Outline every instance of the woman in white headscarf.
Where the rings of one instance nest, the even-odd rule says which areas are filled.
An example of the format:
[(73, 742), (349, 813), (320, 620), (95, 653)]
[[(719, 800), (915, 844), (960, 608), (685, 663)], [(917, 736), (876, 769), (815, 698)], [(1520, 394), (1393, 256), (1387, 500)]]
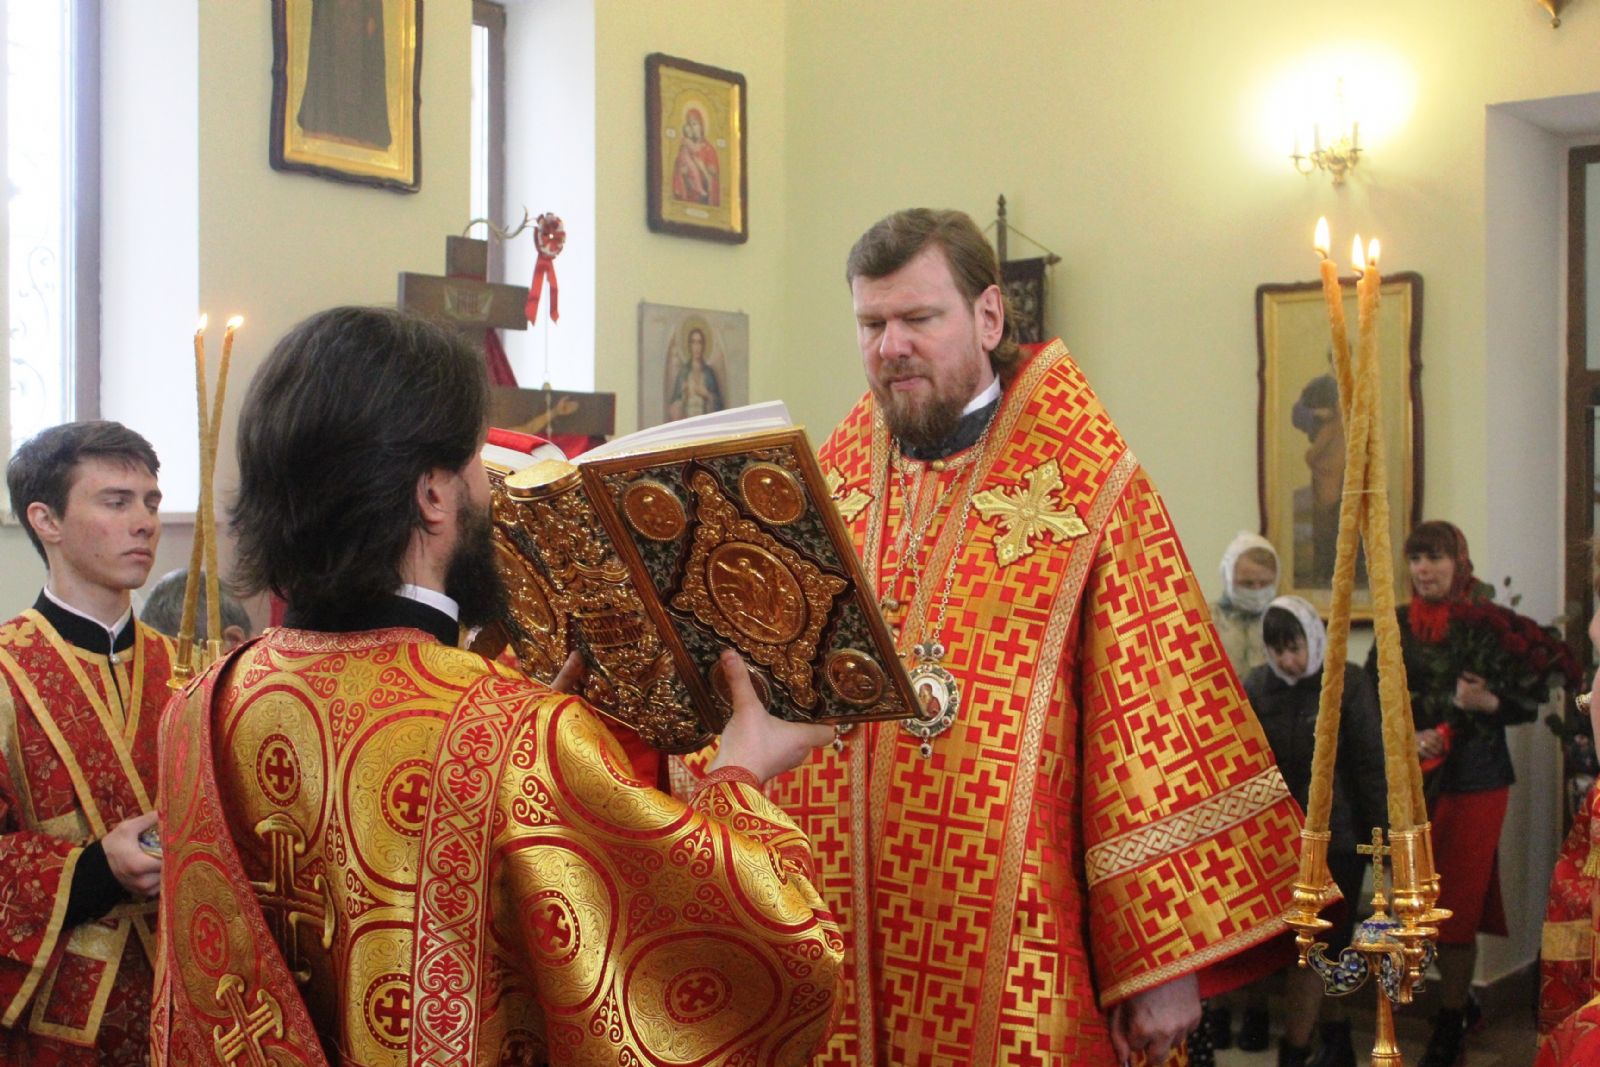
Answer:
[[(1245, 676), (1244, 687), (1292, 795), (1306, 807), (1324, 667), (1326, 628), (1312, 605), (1300, 597), (1282, 596), (1271, 601), (1263, 616), (1262, 629), (1267, 661)], [(1369, 839), (1372, 827), (1386, 825), (1386, 793), (1378, 703), (1367, 674), (1353, 663), (1333, 664), (1330, 669), (1345, 671), (1328, 854), (1329, 868), (1345, 899), (1343, 919), (1328, 932), (1329, 956), (1336, 955), (1349, 941), (1366, 862), (1355, 847)], [(1292, 967), (1285, 983), (1287, 1016), (1279, 1064), (1306, 1064), (1321, 993), (1320, 980), (1313, 971)], [(1318, 1064), (1355, 1063), (1348, 1021), (1332, 1002), (1325, 1005)], [(1245, 1009), (1245, 1026), (1265, 1021), (1264, 989), (1256, 1005)]]
[(1214, 624), (1236, 674), (1241, 678), (1267, 661), (1262, 636), (1262, 617), (1277, 593), (1279, 562), (1275, 549), (1268, 540), (1254, 533), (1241, 531), (1226, 548), (1221, 561), (1223, 595), (1210, 605)]

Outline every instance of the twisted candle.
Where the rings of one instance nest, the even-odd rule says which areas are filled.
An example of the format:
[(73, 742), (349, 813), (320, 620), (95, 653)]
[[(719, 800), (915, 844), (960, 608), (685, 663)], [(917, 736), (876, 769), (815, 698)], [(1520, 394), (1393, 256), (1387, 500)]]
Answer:
[(220, 604), (220, 573), (217, 560), (218, 542), (216, 531), (214, 492), (215, 463), (235, 332), (244, 320), (236, 315), (227, 320), (209, 424), (201, 443), (206, 465), (205, 484), (205, 565), (207, 604), (207, 640), (214, 654), (219, 652), (222, 635)]
[(203, 564), (203, 552), (205, 540), (204, 515), (206, 501), (204, 447), (208, 434), (206, 365), (204, 335), (209, 317), (203, 313), (198, 321), (193, 341), (198, 423), (198, 438), (201, 448), (201, 489), (196, 508), (194, 529), (189, 568), (186, 576), (183, 605), (178, 634), (179, 661), (177, 671), (184, 678), (192, 674), (193, 664), (192, 650), (200, 587), (199, 573)]

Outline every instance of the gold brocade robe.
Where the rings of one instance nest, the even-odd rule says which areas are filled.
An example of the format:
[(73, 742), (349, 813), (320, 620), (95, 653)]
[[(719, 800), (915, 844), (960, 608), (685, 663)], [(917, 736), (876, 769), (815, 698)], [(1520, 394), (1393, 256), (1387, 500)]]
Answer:
[(157, 724), (168, 693), (172, 648), (165, 637), (137, 622), (132, 651), (112, 658), (68, 643), (38, 610), (31, 609), (0, 627), (0, 934), (0, 1063), (125, 1065), (146, 1063), (154, 948), (155, 903), (122, 903), (101, 918), (68, 927), (64, 923), (74, 875), (84, 847), (124, 820), (154, 810)]
[(831, 1019), (842, 945), (814, 885), (809, 848), (792, 823), (751, 785), (720, 780), (685, 804), (636, 782), (618, 744), (588, 709), (476, 654), (442, 645), (418, 630), (395, 628), (342, 635), (281, 628), (250, 645), (172, 704), (164, 728), (162, 951), (154, 1037), (158, 1063), (226, 1063), (253, 1044), (276, 1062), (390, 1064), (805, 1063), (822, 1040)]
[(820, 450), (822, 467), (910, 666), (917, 641), (937, 641), (960, 693), (957, 718), (924, 759), (917, 740), (895, 723), (872, 723), (846, 734), (844, 752), (823, 751), (770, 790), (815, 844), (825, 897), (836, 906), (847, 947), (845, 1011), (822, 1064), (1114, 1064), (1104, 1008), (1276, 935), (1291, 892), (1300, 817), (1211, 626), (1204, 600), (1159, 498), (1059, 340), (1032, 357), (1006, 391), (984, 442), (932, 465), (900, 459), (869, 395), (861, 400)]

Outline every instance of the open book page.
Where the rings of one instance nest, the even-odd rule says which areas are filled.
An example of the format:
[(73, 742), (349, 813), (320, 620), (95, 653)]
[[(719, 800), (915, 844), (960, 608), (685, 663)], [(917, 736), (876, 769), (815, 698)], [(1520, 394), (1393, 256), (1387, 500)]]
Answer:
[(635, 454), (686, 443), (786, 428), (794, 425), (785, 404), (775, 400), (721, 410), (666, 423), (616, 438), (586, 452), (574, 461), (581, 464), (597, 459), (620, 455)]

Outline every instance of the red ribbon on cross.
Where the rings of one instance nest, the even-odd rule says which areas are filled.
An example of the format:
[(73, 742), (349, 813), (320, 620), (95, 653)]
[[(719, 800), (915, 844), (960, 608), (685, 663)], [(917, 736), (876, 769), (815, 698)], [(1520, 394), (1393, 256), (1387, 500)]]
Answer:
[(526, 316), (530, 322), (536, 322), (544, 285), (547, 278), (550, 289), (550, 317), (553, 322), (559, 320), (559, 288), (553, 259), (564, 249), (566, 234), (561, 218), (551, 213), (545, 213), (537, 217), (534, 238), (538, 254), (525, 308)]

